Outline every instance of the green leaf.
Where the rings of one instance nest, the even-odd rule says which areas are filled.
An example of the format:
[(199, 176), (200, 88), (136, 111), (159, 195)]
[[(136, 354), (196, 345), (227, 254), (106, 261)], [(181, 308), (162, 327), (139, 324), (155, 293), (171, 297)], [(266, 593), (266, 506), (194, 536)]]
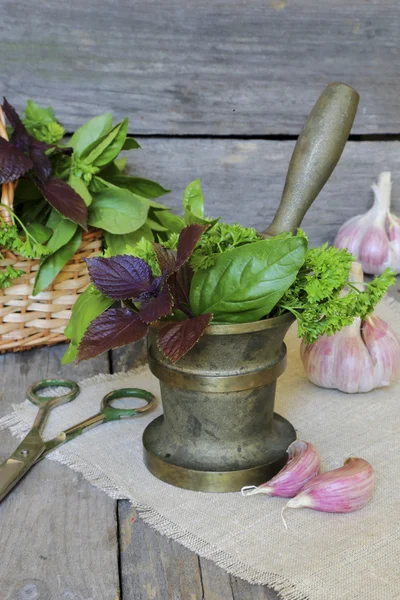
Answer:
[(90, 206), (92, 201), (92, 197), (84, 181), (72, 173), (71, 172), (68, 183), (74, 190), (85, 202), (86, 206)]
[(111, 113), (105, 113), (90, 120), (77, 130), (73, 135), (69, 141), (69, 146), (73, 148), (78, 155), (80, 155), (93, 143), (109, 132), (112, 128), (112, 117)]
[(113, 234), (106, 231), (104, 233), (104, 237), (106, 245), (110, 252), (113, 256), (126, 254), (129, 253), (129, 249), (135, 246), (143, 237), (151, 242), (155, 240), (150, 228), (145, 225), (143, 227), (131, 233), (120, 235)]
[(129, 151), (127, 150), (137, 149), (141, 148), (141, 147), (137, 141), (133, 138), (127, 137), (122, 148), (122, 150)]
[(52, 107), (43, 108), (31, 100), (27, 100), (27, 105), (25, 111), (25, 120), (38, 125), (49, 124), (57, 120)]
[[(119, 187), (128, 189), (132, 192), (140, 196), (142, 196), (148, 199), (155, 199), (170, 192), (170, 190), (165, 189), (159, 184), (151, 180), (138, 177), (119, 175), (111, 177), (111, 183)], [(155, 203), (153, 206), (162, 209), (167, 209), (164, 205)]]
[(47, 221), (46, 226), (52, 229), (56, 229), (56, 228), (63, 219), (62, 215), (53, 208), (51, 211)]
[(88, 223), (94, 227), (100, 228), (115, 234), (123, 234), (130, 233), (137, 230), (145, 224), (148, 213), (148, 207), (145, 200), (125, 189), (112, 188), (108, 188), (99, 192), (94, 196), (93, 201), (89, 209)]
[(48, 256), (40, 263), (35, 280), (33, 291), (34, 296), (46, 289), (50, 285), (61, 270), (65, 265), (73, 256), (80, 246), (82, 237), (82, 233), (80, 229), (78, 229), (68, 243), (60, 248), (52, 254)]
[(180, 233), (183, 228), (185, 227), (185, 223), (183, 218), (169, 211), (157, 211), (157, 218), (163, 226), (164, 225), (171, 233)]
[(120, 175), (124, 170), (126, 166), (127, 160), (126, 158), (119, 158), (110, 163), (102, 169), (101, 168), (100, 174), (103, 179), (109, 180), (114, 177)]
[(119, 158), (114, 160), (113, 164), (118, 172), (118, 173), (122, 173), (126, 167), (127, 162), (127, 158), (123, 157), (124, 158)]
[(147, 218), (146, 223), (146, 224), (151, 230), (155, 231), (164, 232), (168, 231), (168, 228), (162, 225), (156, 221), (149, 218)]
[(294, 281), (298, 272), (305, 259), (307, 243), (304, 238), (295, 236), (285, 239), (269, 239), (242, 246), (216, 256), (214, 266), (208, 269), (195, 272), (191, 285), (190, 302), (195, 315), (211, 312), (216, 320), (246, 322), (259, 319), (269, 314), (282, 296)]
[(77, 224), (65, 218), (61, 217), (61, 218), (54, 231), (47, 245), (47, 249), (52, 253), (57, 251), (68, 243), (72, 238), (75, 234), (78, 228)]
[(72, 314), (69, 323), (64, 332), (64, 333), (71, 341), (67, 351), (62, 360), (62, 364), (67, 364), (74, 361), (77, 357), (77, 353), (80, 342), (86, 330), (92, 321), (106, 310), (112, 306), (114, 300), (106, 297), (97, 290), (92, 283), (79, 297), (72, 310)]
[(81, 156), (82, 160), (88, 165), (93, 165), (97, 167), (105, 166), (116, 158), (122, 149), (127, 133), (129, 120), (126, 117), (122, 122), (116, 125), (111, 131), (88, 147)]
[(50, 237), (53, 233), (51, 229), (37, 222), (29, 224), (25, 226), (31, 236), (38, 242), (43, 245)]
[(201, 187), (200, 179), (196, 179), (187, 186), (184, 192), (183, 199), (183, 207), (186, 214), (186, 211), (201, 219), (204, 217), (204, 200), (202, 192)]

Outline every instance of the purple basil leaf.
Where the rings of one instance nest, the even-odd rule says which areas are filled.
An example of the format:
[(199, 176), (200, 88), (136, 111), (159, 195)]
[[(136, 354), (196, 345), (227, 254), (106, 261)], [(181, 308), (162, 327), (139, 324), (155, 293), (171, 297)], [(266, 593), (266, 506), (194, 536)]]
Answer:
[(154, 298), (143, 301), (140, 308), (140, 317), (144, 322), (149, 323), (153, 322), (172, 313), (172, 296), (168, 288), (168, 285), (165, 285), (159, 294)]
[(144, 337), (149, 326), (141, 320), (138, 315), (125, 308), (111, 308), (92, 321), (85, 333), (79, 346), (78, 355), (78, 362), (93, 358), (108, 350), (137, 341)]
[[(50, 177), (52, 170), (52, 168), (49, 156), (46, 155), (41, 142), (36, 143), (36, 139), (30, 138), (29, 147), (29, 155), (33, 163), (33, 172), (43, 185)], [(47, 144), (44, 145), (52, 147)]]
[(178, 308), (183, 306), (191, 311), (190, 306), (190, 287), (193, 276), (193, 271), (188, 262), (186, 263), (175, 273), (174, 273), (169, 277), (168, 282), (174, 301)]
[(17, 179), (32, 168), (32, 161), (25, 155), (23, 151), (18, 148), (13, 144), (0, 137), (0, 184), (9, 182)]
[(16, 145), (20, 149), (26, 151), (28, 150), (29, 135), (26, 129), (16, 111), (8, 102), (4, 96), (2, 108), (7, 118), (13, 129), (13, 132), (11, 136), (11, 142)]
[(179, 269), (188, 259), (189, 259), (202, 235), (208, 228), (208, 225), (193, 224), (186, 227), (180, 232), (178, 244), (176, 264), (175, 270)]
[(87, 208), (85, 203), (81, 197), (64, 181), (51, 177), (48, 181), (44, 183), (39, 180), (35, 179), (35, 183), (49, 203), (60, 213), (72, 221), (77, 223), (87, 230)]
[(168, 274), (173, 273), (176, 267), (176, 251), (169, 249), (164, 248), (164, 247), (157, 243), (153, 244), (153, 248), (157, 258), (158, 263), (163, 274)]
[(199, 339), (209, 324), (213, 316), (210, 312), (187, 320), (176, 322), (170, 322), (162, 325), (158, 331), (158, 345), (163, 354), (174, 363), (184, 356), (194, 345)]
[(152, 276), (151, 269), (145, 261), (139, 258), (128, 255), (122, 255), (109, 258), (94, 258), (86, 259), (90, 278), (98, 289), (106, 296), (117, 299), (125, 299), (132, 298), (137, 299), (141, 294), (152, 291)]

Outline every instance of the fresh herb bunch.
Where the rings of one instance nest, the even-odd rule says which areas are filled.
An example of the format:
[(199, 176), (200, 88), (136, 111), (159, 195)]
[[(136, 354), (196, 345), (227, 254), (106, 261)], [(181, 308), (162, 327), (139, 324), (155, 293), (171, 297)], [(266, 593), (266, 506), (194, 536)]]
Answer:
[[(121, 151), (141, 148), (133, 138), (127, 137), (128, 118), (114, 126), (111, 114), (106, 113), (92, 119), (75, 132), (67, 145), (60, 143), (65, 132), (51, 107), (43, 108), (29, 100), (21, 119), (5, 98), (2, 107), (10, 125), (10, 142), (0, 138), (0, 184), (18, 181), (15, 192), (13, 209), (2, 205), (0, 215), (7, 211), (12, 215), (13, 226), (6, 226), (0, 222), (0, 245), (27, 258), (41, 259), (33, 290), (34, 295), (46, 289), (79, 248), (82, 238), (82, 231), (90, 227), (103, 230), (105, 243), (110, 254), (120, 254), (143, 238), (152, 241), (165, 240), (173, 222), (178, 220), (166, 207), (154, 200), (169, 192), (156, 182), (138, 177), (123, 175), (127, 159), (118, 157)], [(0, 287), (8, 285), (22, 273), (17, 270), (11, 270), (2, 259), (0, 271)]]
[(205, 218), (200, 183), (197, 179), (185, 190), (183, 204), (184, 218), (169, 214), (170, 230), (166, 239), (154, 244), (144, 237), (132, 246), (127, 246), (124, 255), (114, 255), (110, 249), (102, 257), (87, 260), (92, 286), (81, 295), (73, 310), (71, 320), (65, 332), (71, 341), (63, 363), (91, 358), (107, 350), (142, 339), (151, 324), (157, 323), (159, 348), (174, 363), (193, 347), (210, 323), (239, 323), (255, 321), (290, 311), (299, 321), (299, 335), (310, 342), (322, 334), (332, 334), (351, 322), (357, 316), (366, 317), (394, 281), (394, 274), (389, 270), (360, 291), (348, 279), (354, 257), (346, 251), (326, 246), (309, 249), (307, 237), (300, 229), (297, 235), (287, 233), (263, 240), (253, 229), (222, 223)]

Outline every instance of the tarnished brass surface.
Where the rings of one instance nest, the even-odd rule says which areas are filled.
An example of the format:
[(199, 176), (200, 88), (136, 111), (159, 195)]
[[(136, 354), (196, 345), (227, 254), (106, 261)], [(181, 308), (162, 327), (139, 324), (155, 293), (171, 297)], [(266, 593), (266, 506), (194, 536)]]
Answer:
[(167, 482), (192, 489), (208, 491), (233, 491), (256, 480), (260, 482), (276, 473), (286, 461), (286, 449), (296, 436), (293, 427), (285, 420), (274, 413), (276, 378), (284, 371), (286, 350), (282, 340), (294, 319), (290, 314), (276, 319), (266, 320), (260, 328), (260, 322), (253, 323), (253, 332), (249, 325), (241, 334), (234, 330), (242, 325), (218, 325), (218, 334), (211, 325), (196, 345), (173, 366), (158, 349), (156, 341), (156, 328), (151, 328), (148, 338), (148, 352), (153, 373), (159, 378), (164, 415), (151, 423), (146, 429), (143, 437), (146, 464), (152, 473)]
[(283, 350), (281, 358), (274, 364), (268, 367), (242, 374), (223, 376), (217, 376), (213, 375), (209, 376), (187, 373), (166, 367), (155, 360), (150, 353), (148, 357), (150, 370), (160, 380), (171, 385), (174, 385), (182, 389), (198, 391), (219, 393), (239, 391), (261, 387), (274, 382), (283, 373), (286, 368), (287, 363), (286, 356), (286, 348), (283, 344)]
[(272, 224), (262, 234), (273, 236), (288, 230), (295, 233), (308, 209), (323, 187), (334, 169), (342, 153), (349, 135), (357, 110), (360, 95), (352, 88), (342, 83), (331, 83), (325, 89), (319, 98), (308, 118), (299, 137), (292, 155), (280, 205)]
[[(157, 429), (158, 425), (162, 423), (162, 415), (152, 422), (143, 438), (144, 452), (144, 461), (148, 469), (159, 479), (176, 486), (196, 491), (211, 492), (231, 492), (238, 491), (252, 481), (251, 485), (259, 485), (269, 480), (283, 467), (287, 459), (286, 453), (281, 453), (277, 459), (271, 452), (271, 461), (262, 465), (246, 469), (240, 469), (233, 471), (204, 471), (177, 466), (158, 456), (149, 449), (151, 442), (151, 428)], [(274, 417), (280, 435), (291, 436), (295, 439), (295, 432), (290, 423), (275, 413)]]

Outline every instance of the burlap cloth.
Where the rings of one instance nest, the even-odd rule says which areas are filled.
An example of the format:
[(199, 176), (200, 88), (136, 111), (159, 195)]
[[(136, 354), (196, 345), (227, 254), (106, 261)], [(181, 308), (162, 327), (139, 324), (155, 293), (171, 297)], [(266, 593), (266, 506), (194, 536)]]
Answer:
[[(321, 389), (308, 382), (299, 358), (299, 342), (294, 325), (287, 336), (288, 369), (278, 382), (276, 410), (295, 424), (299, 438), (311, 441), (320, 451), (325, 469), (337, 468), (349, 455), (363, 457), (372, 464), (376, 472), (376, 491), (371, 502), (361, 511), (344, 515), (319, 513), (308, 509), (286, 511), (288, 530), (284, 528), (280, 515), (285, 500), (261, 495), (245, 498), (238, 493), (220, 494), (197, 493), (176, 488), (161, 482), (148, 472), (142, 462), (141, 436), (146, 425), (161, 412), (160, 406), (151, 414), (137, 418), (103, 425), (74, 440), (52, 454), (50, 459), (58, 461), (81, 473), (96, 486), (116, 499), (130, 499), (145, 521), (162, 533), (217, 564), (231, 573), (253, 583), (271, 585), (286, 600), (392, 600), (400, 598), (400, 383), (366, 394), (348, 395), (335, 391)], [(144, 387), (158, 395), (158, 383), (145, 367), (135, 372), (92, 378), (81, 383), (82, 392), (79, 399), (52, 412), (45, 435), (51, 437), (63, 429), (97, 412), (100, 400), (105, 393), (117, 387)], [(8, 427), (17, 436), (22, 436), (31, 425), (36, 411), (27, 401), (14, 407), (14, 412), (0, 421), (0, 428)], [(400, 335), (400, 312), (397, 304), (386, 300), (377, 311)]]

